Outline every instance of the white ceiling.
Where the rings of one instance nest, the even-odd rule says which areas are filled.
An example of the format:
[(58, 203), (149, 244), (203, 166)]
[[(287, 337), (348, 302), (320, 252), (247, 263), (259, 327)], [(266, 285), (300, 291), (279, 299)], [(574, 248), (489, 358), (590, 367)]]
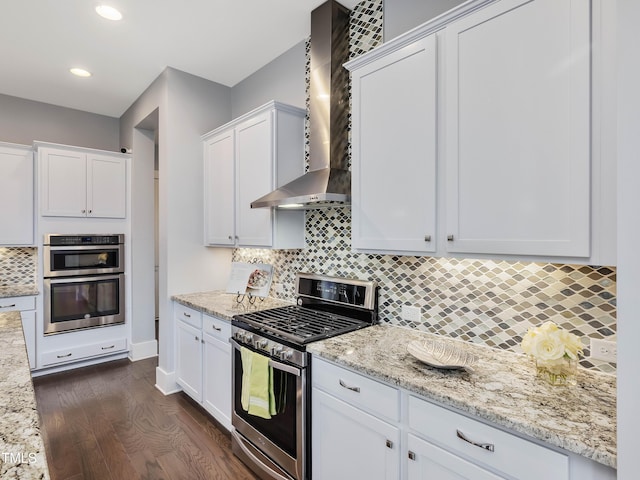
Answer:
[[(325, 0), (103, 0), (8, 0), (3, 2), (0, 18), (0, 93), (118, 118), (167, 66), (229, 86), (233, 86), (308, 36), (310, 31), (310, 11)], [(125, 17), (119, 22), (108, 21), (98, 16), (93, 8), (100, 3), (107, 3), (119, 9)], [(68, 73), (72, 66), (81, 66), (94, 74), (89, 78), (79, 78)], [(361, 0), (340, 0), (345, 7), (352, 8)]]

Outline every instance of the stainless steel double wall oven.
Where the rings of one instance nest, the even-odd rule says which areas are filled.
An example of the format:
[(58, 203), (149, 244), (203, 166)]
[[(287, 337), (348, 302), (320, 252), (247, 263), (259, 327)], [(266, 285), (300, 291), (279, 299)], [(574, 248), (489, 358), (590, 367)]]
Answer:
[(44, 273), (44, 334), (48, 335), (80, 329), (91, 328), (125, 323), (124, 258), (124, 234), (100, 235), (69, 235), (49, 234), (44, 237), (43, 249)]
[[(309, 343), (372, 325), (377, 323), (377, 285), (373, 282), (339, 278), (298, 272), (296, 281), (298, 298), (295, 305), (237, 315), (232, 319), (232, 369), (233, 377), (232, 445), (234, 453), (263, 479), (292, 480), (308, 479), (311, 475), (310, 457), (311, 439), (311, 361), (305, 346)], [(252, 415), (242, 406), (243, 372), (243, 348), (268, 358), (272, 372), (275, 413), (268, 418)]]

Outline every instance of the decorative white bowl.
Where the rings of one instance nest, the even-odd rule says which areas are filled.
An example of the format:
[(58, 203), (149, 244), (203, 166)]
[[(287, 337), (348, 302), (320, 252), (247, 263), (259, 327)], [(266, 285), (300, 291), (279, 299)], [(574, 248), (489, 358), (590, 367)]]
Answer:
[(478, 357), (475, 355), (458, 348), (448, 343), (441, 342), (434, 340), (428, 340), (424, 341), (412, 341), (407, 346), (408, 353), (418, 360), (432, 367), (443, 369), (464, 369), (472, 366), (478, 361)]

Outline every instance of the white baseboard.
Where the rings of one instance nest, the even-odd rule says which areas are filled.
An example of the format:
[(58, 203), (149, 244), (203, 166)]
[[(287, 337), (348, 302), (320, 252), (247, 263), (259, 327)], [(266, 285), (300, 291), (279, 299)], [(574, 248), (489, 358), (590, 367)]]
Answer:
[(175, 372), (168, 372), (164, 371), (161, 367), (156, 367), (156, 382), (155, 387), (159, 390), (165, 395), (173, 394), (182, 390), (182, 388), (176, 383), (175, 378)]
[(136, 343), (130, 343), (129, 357), (131, 361), (136, 361), (157, 356), (158, 354), (158, 347), (157, 340), (151, 340), (151, 341)]

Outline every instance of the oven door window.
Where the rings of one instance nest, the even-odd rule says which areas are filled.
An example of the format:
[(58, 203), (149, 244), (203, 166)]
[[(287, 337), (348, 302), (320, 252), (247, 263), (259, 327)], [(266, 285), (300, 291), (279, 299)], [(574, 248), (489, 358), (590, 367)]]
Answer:
[(120, 296), (119, 278), (113, 278), (69, 283), (69, 282), (51, 283), (51, 315), (50, 322), (53, 323), (119, 314)]
[(242, 408), (241, 399), (241, 390), (243, 369), (240, 350), (234, 348), (234, 383), (237, 387), (234, 393), (234, 412), (286, 453), (295, 458), (297, 449), (297, 407), (297, 397), (299, 376), (273, 368), (274, 390), (277, 412), (271, 419), (265, 419), (250, 414)]
[(95, 250), (74, 250), (52, 251), (51, 256), (51, 271), (59, 272), (70, 271), (78, 271), (102, 269), (117, 269), (120, 267), (119, 262), (120, 252), (118, 248), (109, 249), (109, 248)]

